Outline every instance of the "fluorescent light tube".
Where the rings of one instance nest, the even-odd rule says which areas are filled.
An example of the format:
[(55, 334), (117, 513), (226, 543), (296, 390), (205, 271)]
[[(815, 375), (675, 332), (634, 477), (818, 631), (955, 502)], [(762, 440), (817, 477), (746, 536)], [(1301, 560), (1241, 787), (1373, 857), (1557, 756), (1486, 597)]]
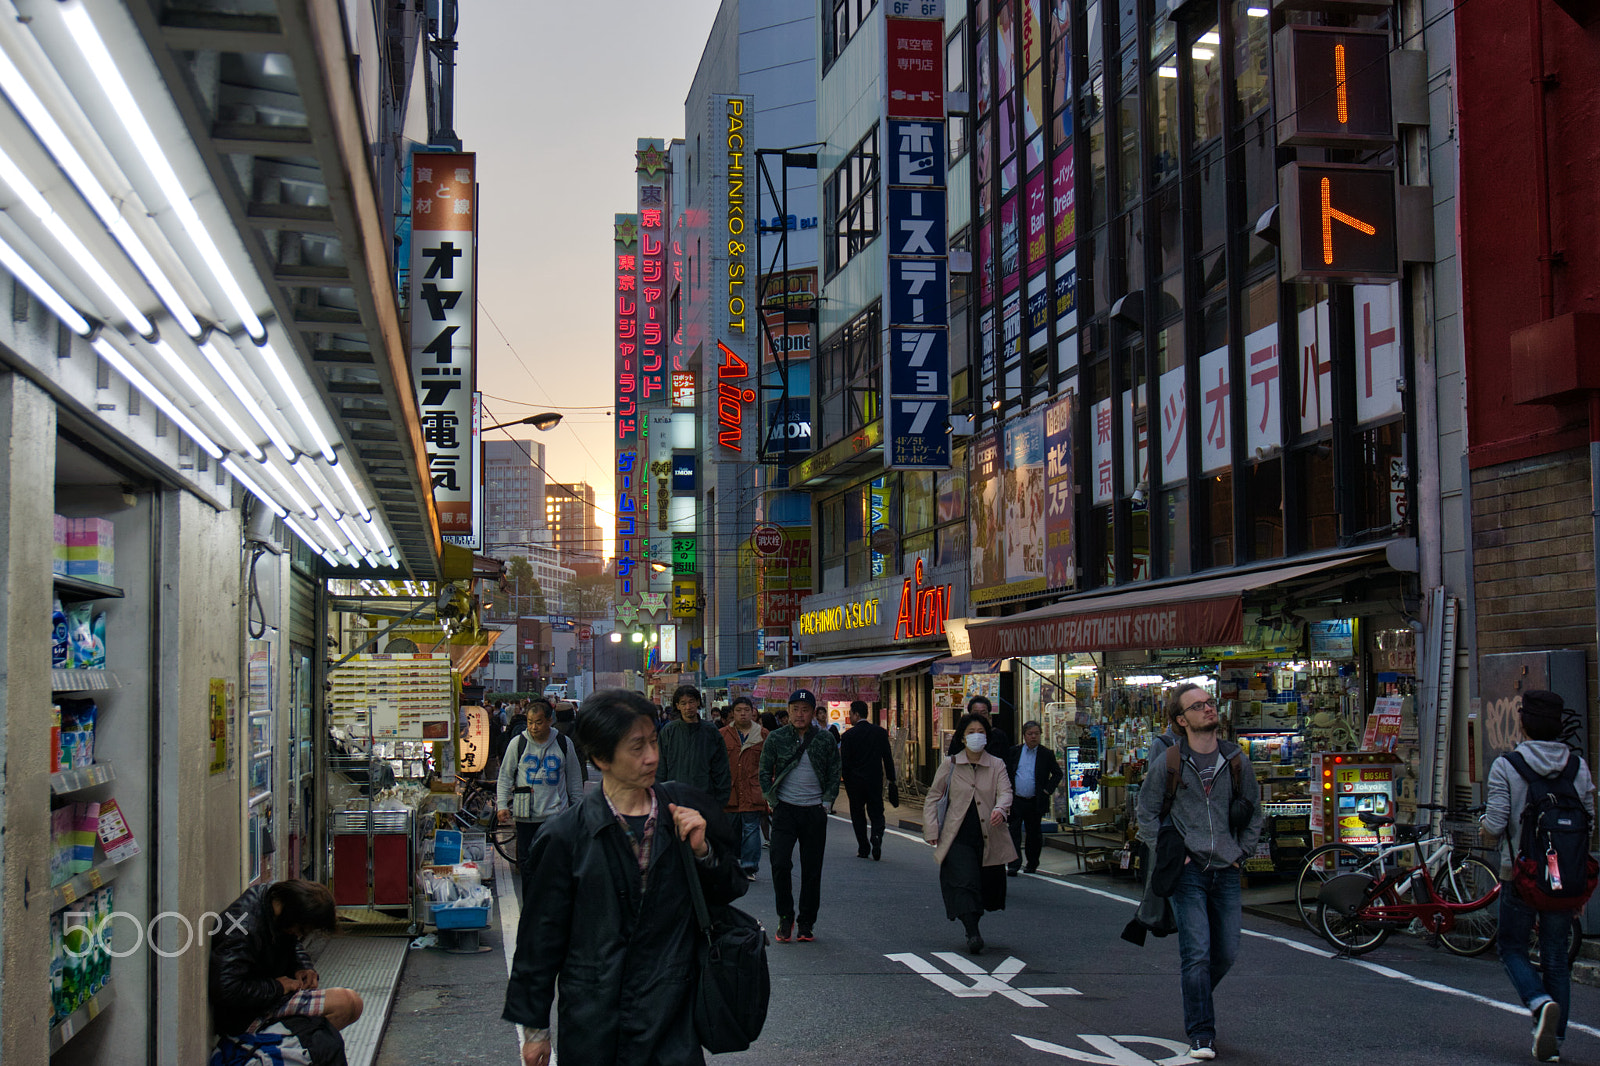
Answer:
[(304, 543), (314, 551), (322, 551), (317, 542), (299, 525), (291, 518), (283, 518), (284, 523), (287, 528)]
[(149, 337), (155, 333), (154, 326), (72, 229), (52, 208), (32, 182), (4, 151), (0, 151), (0, 177), (46, 227), (77, 265), (103, 293), (139, 334)]
[(77, 334), (86, 337), (91, 332), (91, 328), (83, 316), (48, 283), (5, 240), (0, 240), (0, 263), (37, 298), (48, 307), (64, 323)]
[[(370, 509), (365, 503), (349, 474), (343, 461), (335, 462), (332, 467), (336, 475), (340, 480), (348, 496), (359, 511), (363, 520), (370, 521), (372, 517)], [(344, 458), (350, 457), (351, 453), (347, 447)]]
[(268, 505), (279, 518), (288, 521), (288, 511), (251, 479), (233, 459), (229, 458), (222, 461), (223, 467), (245, 488), (263, 502)]
[(262, 353), (273, 373), (289, 396), (290, 400), (311, 438), (324, 458), (331, 464), (337, 460), (331, 444), (305, 401), (295, 381), (289, 376), (287, 368), (270, 340), (259, 343), (258, 351)]
[(358, 535), (343, 516), (339, 516), (335, 520), (337, 527), (345, 533), (351, 544), (366, 552), (367, 544), (366, 539)]
[(0, 87), (72, 181), (80, 193), (122, 247), (180, 325), (191, 337), (198, 338), (202, 332), (198, 322), (179, 296), (175, 288), (123, 216), (81, 155), (22, 73), (4, 52), (0, 49)]
[(292, 484), (287, 477), (274, 465), (263, 459), (262, 466), (300, 512), (309, 518), (314, 518), (317, 512)]
[(172, 421), (215, 459), (222, 460), (223, 451), (185, 415), (161, 390), (156, 387), (102, 336), (92, 341), (92, 347)]
[(221, 287), (249, 335), (258, 341), (266, 338), (265, 328), (223, 258), (162, 149), (161, 144), (137, 105), (135, 98), (81, 0), (67, 0), (60, 8), (63, 20), (93, 73), (175, 213)]
[(318, 481), (307, 468), (314, 460), (304, 459), (302, 461), (291, 463), (291, 469), (295, 471), (301, 481), (307, 485), (330, 515), (337, 517), (343, 514), (343, 510), (335, 505), (323, 489)]
[(199, 350), (244, 408), (265, 432), (286, 463), (293, 463), (296, 454), (278, 430), (254, 396), (212, 343), (208, 341), (198, 346)]
[(258, 461), (264, 460), (264, 453), (216, 396), (214, 391), (201, 382), (190, 366), (182, 360), (167, 342), (158, 339), (153, 346), (167, 364), (189, 387), (192, 393), (203, 402), (220, 424), (232, 434), (242, 450)]
[(1220, 35), (1215, 31), (1210, 31), (1203, 34), (1197, 39), (1197, 43), (1203, 45), (1220, 46)]

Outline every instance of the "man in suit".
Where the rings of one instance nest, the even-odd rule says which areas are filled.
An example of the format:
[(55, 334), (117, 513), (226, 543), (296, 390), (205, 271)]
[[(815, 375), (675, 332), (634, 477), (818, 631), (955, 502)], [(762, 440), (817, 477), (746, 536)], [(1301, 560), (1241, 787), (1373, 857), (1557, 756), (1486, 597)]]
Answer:
[(858, 857), (865, 858), (869, 855), (868, 819), (871, 823), (870, 854), (874, 860), (881, 860), (881, 847), (886, 825), (883, 806), (882, 785), (887, 777), (891, 805), (898, 807), (898, 788), (887, 730), (869, 721), (868, 703), (858, 700), (851, 703), (850, 716), (853, 724), (844, 734), (840, 742), (843, 781), (848, 795), (852, 822), (858, 844)]
[[(1022, 870), (1033, 872), (1037, 869), (1042, 847), (1041, 818), (1050, 809), (1049, 797), (1060, 784), (1063, 776), (1054, 752), (1040, 744), (1042, 729), (1038, 721), (1027, 721), (1022, 730), (1024, 743), (1011, 748), (1006, 757), (1006, 766), (1013, 783), (1014, 799), (1009, 818), (1010, 832), (1018, 857), (1009, 865), (1008, 874), (1014, 877)], [(1026, 867), (1022, 866), (1024, 850), (1026, 854)]]

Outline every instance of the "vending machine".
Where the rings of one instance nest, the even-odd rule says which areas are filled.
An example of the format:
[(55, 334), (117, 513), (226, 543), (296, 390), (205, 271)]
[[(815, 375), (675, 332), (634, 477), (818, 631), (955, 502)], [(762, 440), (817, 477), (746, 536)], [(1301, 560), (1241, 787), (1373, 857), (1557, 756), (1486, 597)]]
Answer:
[(1357, 846), (1373, 846), (1392, 843), (1394, 837), (1392, 825), (1375, 830), (1361, 822), (1360, 813), (1394, 817), (1396, 811), (1397, 787), (1401, 774), (1401, 760), (1392, 754), (1365, 752), (1323, 752), (1312, 755), (1312, 778), (1320, 792), (1312, 803), (1310, 825), (1314, 845), (1341, 843)]

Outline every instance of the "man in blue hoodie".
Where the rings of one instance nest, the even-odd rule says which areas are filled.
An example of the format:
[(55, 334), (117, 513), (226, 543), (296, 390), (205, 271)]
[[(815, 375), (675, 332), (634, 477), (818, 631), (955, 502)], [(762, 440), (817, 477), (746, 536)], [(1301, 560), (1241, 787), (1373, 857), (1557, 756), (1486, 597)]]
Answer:
[[(1533, 1018), (1533, 1057), (1540, 1062), (1559, 1062), (1559, 1049), (1566, 1032), (1570, 1003), (1570, 962), (1568, 954), (1573, 912), (1535, 909), (1511, 886), (1529, 785), (1504, 754), (1491, 764), (1485, 812), (1480, 824), (1486, 839), (1499, 842), (1501, 887), (1498, 949), (1505, 971)], [(1520, 710), (1521, 728), (1525, 738), (1514, 750), (1537, 777), (1559, 780), (1571, 760), (1577, 764), (1572, 785), (1587, 811), (1592, 826), (1595, 813), (1595, 786), (1584, 760), (1560, 738), (1565, 711), (1563, 697), (1550, 691), (1534, 690), (1523, 694)], [(1534, 922), (1539, 924), (1542, 974), (1534, 971), (1528, 956)]]
[[(1170, 900), (1178, 928), (1185, 1029), (1191, 1041), (1189, 1056), (1197, 1060), (1215, 1059), (1216, 1020), (1212, 993), (1236, 960), (1241, 931), (1241, 863), (1254, 852), (1262, 827), (1259, 787), (1249, 762), (1235, 744), (1221, 740), (1217, 701), (1200, 685), (1189, 683), (1178, 686), (1169, 699), (1168, 716), (1178, 736), (1178, 744), (1152, 763), (1138, 798), (1138, 835), (1153, 851), (1165, 817), (1182, 833), (1186, 861)], [(1236, 787), (1249, 818), (1242, 825), (1231, 825)]]

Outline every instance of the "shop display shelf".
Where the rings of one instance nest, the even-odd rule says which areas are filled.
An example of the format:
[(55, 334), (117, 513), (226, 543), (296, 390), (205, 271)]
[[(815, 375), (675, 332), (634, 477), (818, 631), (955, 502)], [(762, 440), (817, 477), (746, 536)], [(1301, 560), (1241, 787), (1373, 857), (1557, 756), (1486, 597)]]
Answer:
[(79, 602), (98, 599), (125, 598), (125, 591), (119, 587), (77, 577), (55, 574), (53, 578), (54, 590), (62, 601)]
[(117, 862), (108, 859), (103, 861), (88, 871), (74, 876), (62, 884), (45, 889), (35, 893), (34, 902), (45, 901), (50, 914), (73, 904), (88, 893), (97, 890), (116, 877), (119, 871)]
[(67, 795), (115, 780), (114, 768), (108, 763), (97, 763), (87, 767), (63, 770), (50, 776), (52, 793), (59, 796)]
[(49, 1053), (53, 1054), (74, 1037), (91, 1021), (100, 1015), (114, 1000), (114, 985), (109, 984), (103, 987), (80, 1008), (51, 1029), (49, 1035)]
[(60, 693), (111, 691), (122, 687), (121, 683), (114, 673), (105, 668), (73, 669), (51, 668), (52, 692)]

